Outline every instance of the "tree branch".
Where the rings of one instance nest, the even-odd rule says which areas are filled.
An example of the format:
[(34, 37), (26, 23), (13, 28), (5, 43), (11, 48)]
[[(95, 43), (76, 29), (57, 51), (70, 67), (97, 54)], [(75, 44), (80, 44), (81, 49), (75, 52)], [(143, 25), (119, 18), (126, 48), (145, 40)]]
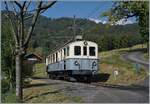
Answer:
[(16, 1), (13, 2), (21, 9), (22, 8), (21, 4)]
[[(26, 39), (25, 38), (24, 46), (27, 47), (29, 41), (32, 33), (33, 33), (34, 27), (35, 25), (40, 12), (40, 10), (41, 9), (37, 9), (35, 13), (34, 14), (32, 21), (32, 24), (29, 28)], [(38, 8), (40, 8), (41, 8), (42, 2), (40, 1), (38, 5)]]
[(13, 2), (12, 1), (12, 6), (15, 16), (17, 16), (17, 11), (15, 7)]
[(33, 14), (25, 17), (24, 16), (24, 20), (27, 20), (33, 17), (34, 15)]
[[(21, 34), (20, 39), (20, 46), (24, 45), (23, 44), (24, 38), (24, 5), (20, 12), (21, 22), (20, 20), (21, 24), (21, 28), (20, 26), (21, 31), (20, 36)], [(25, 6), (25, 3), (24, 4)]]
[(45, 5), (40, 8), (41, 10), (46, 9), (47, 9), (52, 6), (52, 5), (56, 3), (56, 1), (51, 1), (51, 2), (46, 5)]
[(25, 47), (29, 47), (27, 46), (28, 44), (34, 29), (37, 19), (42, 10), (46, 11), (44, 10), (46, 10), (54, 4), (57, 2), (55, 1), (53, 1), (48, 4), (49, 5), (42, 6), (42, 3), (44, 2), (40, 1), (37, 8), (36, 12), (34, 14), (32, 21), (32, 25), (30, 27), (25, 41), (24, 44)]
[(137, 16), (136, 12), (135, 14), (125, 16), (128, 18), (132, 17)]
[[(13, 34), (16, 44), (17, 46), (19, 43), (19, 39), (18, 35), (16, 31), (16, 27), (14, 22), (13, 22), (11, 18), (13, 17), (9, 14), (11, 13), (7, 13), (5, 16), (7, 17), (10, 23)], [(6, 1), (3, 3), (5, 3), (5, 7), (8, 12), (9, 12), (8, 6)]]

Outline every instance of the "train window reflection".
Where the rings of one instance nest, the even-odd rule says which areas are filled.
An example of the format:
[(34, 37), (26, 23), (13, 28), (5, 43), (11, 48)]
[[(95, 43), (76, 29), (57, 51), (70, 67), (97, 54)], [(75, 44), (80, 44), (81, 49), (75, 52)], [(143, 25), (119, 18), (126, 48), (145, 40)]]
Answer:
[(87, 47), (85, 45), (83, 48), (83, 55), (87, 55)]
[(95, 56), (95, 47), (89, 47), (89, 52), (90, 56)]
[(81, 47), (79, 46), (75, 46), (74, 49), (74, 55), (81, 55)]
[(64, 48), (64, 59), (66, 56), (66, 48)]
[(55, 55), (53, 53), (53, 59), (52, 59), (54, 63), (55, 61)]
[(69, 45), (67, 48), (67, 56), (69, 56)]
[(58, 53), (56, 51), (56, 63), (58, 60)]

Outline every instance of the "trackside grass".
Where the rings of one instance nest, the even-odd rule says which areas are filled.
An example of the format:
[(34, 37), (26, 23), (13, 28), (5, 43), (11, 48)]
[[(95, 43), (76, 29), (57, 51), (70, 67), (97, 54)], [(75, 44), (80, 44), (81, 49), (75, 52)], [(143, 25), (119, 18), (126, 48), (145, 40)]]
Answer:
[[(141, 67), (139, 72), (136, 71), (136, 69), (135, 64), (128, 61), (125, 61), (122, 57), (123, 53), (126, 53), (128, 51), (141, 49), (142, 47), (141, 45), (138, 45), (134, 46), (130, 48), (126, 48), (118, 49), (110, 51), (104, 52), (100, 52), (99, 55), (101, 60), (100, 61), (100, 73), (106, 73), (110, 74), (110, 76), (108, 80), (107, 79), (106, 83), (113, 84), (128, 85), (135, 84), (143, 80), (144, 80), (144, 79), (148, 74), (148, 70), (145, 70), (144, 67)], [(114, 71), (118, 71), (118, 75), (114, 76)], [(143, 47), (145, 47), (144, 45)]]
[(32, 80), (32, 83), (31, 81), (30, 87), (25, 88), (23, 89), (23, 93), (24, 97), (23, 98), (25, 103), (75, 103), (73, 102), (79, 103), (83, 102), (81, 98), (77, 96), (69, 96), (65, 95), (61, 89), (60, 90), (55, 88), (54, 87), (53, 85), (49, 85), (43, 81), (39, 80)]
[[(53, 85), (49, 84), (44, 81), (36, 79), (32, 79), (32, 80), (28, 86), (29, 87), (24, 88), (23, 91), (23, 96), (24, 94), (23, 98), (25, 103), (81, 103), (83, 102), (81, 98), (82, 97), (74, 96), (69, 96), (64, 93), (63, 90), (56, 89)], [(47, 77), (47, 73), (45, 71), (45, 63), (39, 63), (41, 64), (36, 64), (35, 66), (36, 70), (34, 74), (33, 73), (33, 77), (41, 78), (45, 78)]]
[(40, 64), (35, 64), (35, 70), (36, 70), (33, 75), (33, 77), (46, 77), (47, 76), (46, 69), (46, 64), (44, 63), (38, 63)]

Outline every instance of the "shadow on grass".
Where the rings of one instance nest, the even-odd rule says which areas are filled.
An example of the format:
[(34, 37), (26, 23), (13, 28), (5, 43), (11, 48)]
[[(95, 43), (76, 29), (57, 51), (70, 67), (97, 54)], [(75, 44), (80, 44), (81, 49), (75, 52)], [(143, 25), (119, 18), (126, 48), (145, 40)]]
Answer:
[(60, 83), (38, 83), (36, 84), (31, 84), (24, 86), (24, 88), (37, 87), (39, 87), (51, 85), (58, 85)]
[(32, 79), (48, 79), (48, 77), (44, 76), (46, 77), (37, 77), (33, 76)]
[(30, 97), (28, 97), (28, 96), (24, 98), (24, 101), (27, 101), (32, 99), (35, 98), (46, 95), (51, 94), (61, 93), (59, 92), (62, 90), (57, 90), (53, 91), (45, 92), (40, 94), (36, 93), (38, 94)]
[(106, 73), (99, 73), (99, 74), (92, 76), (87, 76), (89, 77), (85, 76), (73, 76), (76, 80), (78, 82), (90, 83), (93, 82), (106, 82), (109, 78), (110, 74)]

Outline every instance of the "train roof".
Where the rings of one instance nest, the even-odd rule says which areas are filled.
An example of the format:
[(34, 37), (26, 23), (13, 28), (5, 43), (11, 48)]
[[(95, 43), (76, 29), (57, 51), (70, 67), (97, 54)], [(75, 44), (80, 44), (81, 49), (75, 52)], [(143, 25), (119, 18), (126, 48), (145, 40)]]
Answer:
[(83, 41), (90, 42), (97, 44), (95, 42), (84, 40), (71, 40), (69, 41), (57, 48), (56, 48), (51, 52), (50, 52), (48, 56), (63, 48), (68, 45), (76, 42), (81, 42), (81, 41), (85, 42)]

